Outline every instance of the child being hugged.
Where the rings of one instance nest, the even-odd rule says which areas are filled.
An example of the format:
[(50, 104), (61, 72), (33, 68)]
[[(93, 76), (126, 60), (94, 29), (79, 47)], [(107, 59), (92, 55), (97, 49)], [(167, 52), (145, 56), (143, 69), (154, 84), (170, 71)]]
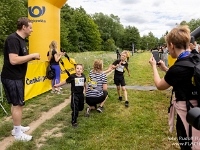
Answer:
[(72, 122), (72, 127), (77, 127), (77, 120), (79, 112), (80, 110), (81, 112), (84, 108), (84, 87), (86, 90), (86, 78), (84, 74), (83, 73), (84, 68), (82, 64), (76, 64), (75, 71), (77, 73), (72, 74), (64, 81), (58, 84), (54, 85), (55, 87), (59, 87), (67, 83), (71, 83), (71, 99), (72, 119), (71, 124)]
[(124, 94), (125, 102), (125, 106), (128, 107), (129, 105), (128, 99), (127, 96), (127, 92), (125, 86), (125, 82), (124, 75), (125, 69), (127, 70), (129, 77), (130, 75), (130, 73), (128, 67), (128, 63), (125, 61), (127, 57), (127, 53), (126, 52), (122, 52), (121, 55), (120, 59), (115, 61), (112, 65), (112, 68), (115, 69), (114, 76), (114, 82), (117, 88), (117, 92), (119, 97), (119, 100), (122, 101), (122, 98), (120, 88), (120, 84), (122, 89), (122, 90)]

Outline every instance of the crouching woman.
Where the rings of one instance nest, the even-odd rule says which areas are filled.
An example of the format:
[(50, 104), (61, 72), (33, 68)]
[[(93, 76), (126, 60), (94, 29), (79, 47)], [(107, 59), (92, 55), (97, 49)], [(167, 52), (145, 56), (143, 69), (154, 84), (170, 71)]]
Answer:
[[(108, 96), (107, 87), (107, 81), (106, 72), (110, 71), (111, 69), (105, 72), (102, 71), (103, 67), (103, 63), (102, 60), (95, 60), (94, 62), (93, 69), (90, 71), (89, 76), (87, 89), (86, 94), (86, 102), (88, 105), (88, 107), (86, 109), (86, 116), (89, 117), (91, 109), (92, 110), (98, 109), (96, 110), (101, 113), (103, 112), (103, 107), (106, 100)], [(97, 109), (97, 104), (99, 104), (98, 108)]]

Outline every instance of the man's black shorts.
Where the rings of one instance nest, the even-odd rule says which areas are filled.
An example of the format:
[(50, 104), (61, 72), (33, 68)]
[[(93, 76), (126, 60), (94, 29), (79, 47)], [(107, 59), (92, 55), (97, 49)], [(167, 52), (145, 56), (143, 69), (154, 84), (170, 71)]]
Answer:
[(6, 79), (1, 77), (1, 79), (4, 89), (6, 96), (7, 101), (9, 104), (13, 104), (13, 106), (17, 106), (18, 105), (22, 106), (25, 105), (24, 98), (24, 84), (23, 80), (14, 80)]

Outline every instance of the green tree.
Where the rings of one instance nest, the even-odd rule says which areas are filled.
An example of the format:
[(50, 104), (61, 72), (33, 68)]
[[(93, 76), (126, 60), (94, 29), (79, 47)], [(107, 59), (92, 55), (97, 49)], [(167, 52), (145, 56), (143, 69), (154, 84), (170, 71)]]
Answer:
[(153, 47), (148, 47), (150, 46), (148, 42), (148, 37), (149, 36), (145, 35), (141, 37), (141, 49), (143, 50), (147, 49), (151, 49)]
[(97, 50), (95, 51), (101, 50), (101, 40), (99, 30), (98, 31), (98, 26), (95, 24), (93, 20), (90, 16), (86, 14), (85, 10), (81, 7), (75, 10), (78, 12), (76, 13), (77, 29), (77, 30), (79, 34), (79, 42), (84, 43), (81, 45), (82, 47), (81, 51), (92, 51)]
[(107, 51), (115, 51), (116, 49), (115, 43), (113, 39), (108, 39), (105, 43), (105, 45), (103, 46), (105, 46)]
[(82, 7), (75, 9), (72, 8), (66, 4), (61, 10), (61, 45), (67, 52), (72, 51), (76, 52), (87, 51), (100, 50), (101, 48), (101, 41), (100, 34), (98, 28), (98, 27), (94, 22), (92, 18), (88, 15)]
[(120, 47), (121, 45), (121, 40), (120, 38), (123, 34), (124, 30), (123, 26), (120, 22), (120, 18), (119, 17), (112, 14), (109, 16), (102, 13), (96, 13), (92, 15), (91, 15), (94, 21), (98, 26), (99, 31), (101, 35), (102, 42), (103, 48), (103, 50), (107, 50), (111, 48), (105, 46), (107, 45), (106, 43), (112, 39), (114, 41), (115, 47)]
[[(7, 36), (13, 32), (16, 31), (16, 22), (18, 18), (23, 16), (27, 17), (27, 12), (26, 1), (24, 0), (1, 0), (0, 3), (0, 34), (0, 47), (3, 47), (3, 44)], [(1, 50), (2, 52), (2, 49)]]
[(154, 36), (152, 32), (148, 32), (150, 33), (148, 35), (144, 35), (141, 39), (142, 48), (146, 49), (147, 47), (147, 42), (148, 44), (148, 49), (152, 49), (157, 47), (158, 46), (162, 44), (160, 42), (159, 44), (159, 39)]
[(75, 10), (68, 5), (66, 3), (61, 9), (61, 31), (60, 35), (61, 43), (61, 47), (67, 52), (74, 51), (72, 52), (77, 52), (79, 51), (78, 42), (79, 37), (78, 33), (76, 29), (77, 28), (77, 24), (74, 16)]
[(139, 32), (137, 28), (136, 27), (128, 26), (127, 28), (126, 26), (122, 39), (122, 47), (123, 49), (132, 50), (132, 43), (134, 43), (135, 50), (136, 49), (140, 49), (141, 40)]

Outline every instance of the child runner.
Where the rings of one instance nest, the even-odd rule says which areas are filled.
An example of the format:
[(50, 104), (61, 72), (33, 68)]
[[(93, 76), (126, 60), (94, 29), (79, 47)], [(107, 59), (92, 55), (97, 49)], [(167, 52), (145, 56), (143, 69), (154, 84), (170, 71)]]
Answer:
[(79, 112), (80, 110), (81, 112), (84, 108), (84, 93), (83, 95), (84, 87), (86, 90), (86, 78), (84, 74), (83, 73), (83, 65), (81, 64), (76, 64), (76, 65), (75, 69), (76, 73), (72, 74), (64, 81), (58, 84), (54, 85), (55, 87), (59, 87), (67, 83), (71, 83), (71, 99), (72, 119), (71, 124), (72, 122), (72, 127), (77, 127), (77, 120)]
[(122, 52), (121, 55), (120, 59), (115, 61), (112, 65), (112, 68), (115, 69), (114, 76), (114, 82), (117, 88), (117, 92), (119, 97), (119, 100), (122, 101), (122, 98), (120, 88), (120, 84), (122, 89), (122, 90), (124, 94), (125, 102), (125, 106), (128, 107), (129, 105), (128, 99), (127, 96), (127, 92), (125, 86), (125, 82), (124, 75), (125, 69), (127, 70), (129, 77), (130, 75), (130, 73), (128, 67), (128, 63), (125, 61), (127, 57), (127, 53), (126, 52)]

